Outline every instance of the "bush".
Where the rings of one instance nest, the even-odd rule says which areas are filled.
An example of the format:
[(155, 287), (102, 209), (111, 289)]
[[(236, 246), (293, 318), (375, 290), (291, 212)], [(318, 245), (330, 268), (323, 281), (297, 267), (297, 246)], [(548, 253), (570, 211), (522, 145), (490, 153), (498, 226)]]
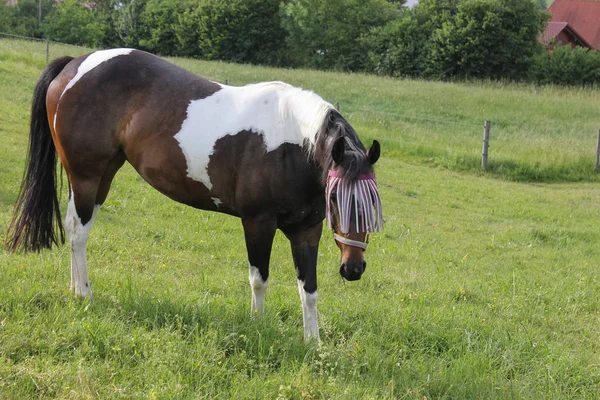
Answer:
[(139, 38), (139, 47), (159, 55), (178, 55), (177, 51), (178, 43), (175, 28), (178, 22), (179, 15), (183, 13), (188, 3), (187, 1), (177, 0), (145, 0), (145, 5), (139, 17), (139, 25), (144, 35)]
[(421, 21), (415, 13), (410, 10), (405, 10), (400, 19), (393, 21), (382, 27), (373, 29), (367, 36), (363, 37), (362, 46), (367, 49), (368, 59), (367, 70), (378, 74), (399, 77), (422, 77), (426, 71), (429, 34), (430, 30), (425, 21)]
[(531, 79), (536, 82), (542, 84), (555, 84), (584, 86), (600, 84), (600, 52), (579, 47), (572, 48), (567, 45), (557, 45), (550, 51), (545, 51), (541, 52), (534, 57), (531, 73)]
[(366, 37), (372, 29), (383, 26), (400, 16), (395, 5), (384, 0), (289, 0), (282, 8), (282, 23), (288, 34), (288, 44), (290, 48), (292, 66), (299, 66), (323, 69), (335, 69), (353, 71), (367, 70), (370, 62), (366, 56), (368, 49), (364, 47)]
[[(195, 9), (181, 14), (175, 29), (177, 35), (179, 48), (189, 55), (196, 53), (209, 60), (222, 60), (241, 63), (248, 63), (266, 65), (283, 65), (283, 59), (286, 53), (285, 48), (285, 40), (286, 32), (282, 29), (278, 18), (280, 5), (279, 0), (231, 0), (225, 1), (211, 0), (201, 4)], [(199, 48), (197, 52), (194, 48), (194, 44)]]
[[(5, 5), (6, 1), (1, 1), (0, 6), (0, 32), (33, 37), (42, 37), (42, 30), (39, 21), (39, 4), (38, 0), (22, 0), (14, 5)], [(53, 10), (54, 0), (42, 0), (42, 18), (46, 18)]]
[(102, 18), (98, 18), (94, 9), (88, 8), (75, 0), (65, 0), (56, 4), (54, 13), (51, 18), (46, 18), (43, 28), (46, 39), (77, 45), (84, 45), (92, 47), (99, 47), (103, 42), (105, 33)]
[(532, 57), (539, 46), (538, 36), (545, 25), (546, 17), (531, 0), (460, 0), (457, 5), (456, 13), (432, 33), (431, 58), (432, 66), (431, 75), (443, 79), (456, 77), (464, 78), (520, 79), (526, 77)]

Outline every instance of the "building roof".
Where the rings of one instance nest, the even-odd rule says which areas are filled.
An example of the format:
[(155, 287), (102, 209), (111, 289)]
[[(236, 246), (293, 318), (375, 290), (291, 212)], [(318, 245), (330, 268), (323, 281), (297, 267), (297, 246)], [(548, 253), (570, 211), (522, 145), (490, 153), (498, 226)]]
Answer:
[(555, 0), (547, 10), (551, 15), (551, 22), (567, 22), (570, 27), (574, 30), (589, 44), (592, 49), (600, 50), (600, 0)]
[(575, 44), (583, 47), (592, 48), (592, 45), (585, 40), (581, 35), (566, 22), (562, 21), (557, 22), (549, 22), (547, 26), (545, 31), (540, 36), (539, 41), (546, 46), (552, 43), (555, 38), (562, 32), (565, 32), (570, 41)]

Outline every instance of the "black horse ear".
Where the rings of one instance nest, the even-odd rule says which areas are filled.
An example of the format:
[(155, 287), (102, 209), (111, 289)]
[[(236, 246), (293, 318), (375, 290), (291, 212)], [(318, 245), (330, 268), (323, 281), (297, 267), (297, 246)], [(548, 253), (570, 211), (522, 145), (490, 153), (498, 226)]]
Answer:
[(344, 156), (345, 150), (345, 139), (342, 135), (342, 137), (337, 138), (332, 148), (332, 157), (336, 164), (340, 164), (342, 161)]
[(378, 141), (374, 140), (372, 145), (370, 149), (368, 150), (367, 155), (368, 158), (372, 166), (376, 163), (380, 156), (380, 145)]

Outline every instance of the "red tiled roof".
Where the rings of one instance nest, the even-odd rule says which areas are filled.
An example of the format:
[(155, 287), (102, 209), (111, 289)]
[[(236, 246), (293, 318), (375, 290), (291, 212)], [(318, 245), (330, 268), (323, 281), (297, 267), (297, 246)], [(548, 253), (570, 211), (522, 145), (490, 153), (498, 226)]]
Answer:
[(595, 49), (600, 49), (600, 1), (596, 0), (555, 0), (547, 10), (551, 15), (551, 22), (566, 22), (587, 42)]
[(567, 22), (549, 22), (547, 27), (543, 35), (542, 39), (543, 43), (548, 43), (558, 35), (568, 24)]

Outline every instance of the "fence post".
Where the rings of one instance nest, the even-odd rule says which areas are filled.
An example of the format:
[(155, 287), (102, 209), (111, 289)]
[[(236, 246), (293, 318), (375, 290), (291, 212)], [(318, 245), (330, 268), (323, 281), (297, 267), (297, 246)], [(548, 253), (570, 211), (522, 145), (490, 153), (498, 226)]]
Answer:
[(600, 160), (600, 130), (599, 128), (598, 136), (598, 140), (596, 153), (595, 166), (595, 172), (598, 173), (600, 165), (599, 166)]
[(46, 48), (46, 64), (50, 63), (49, 62), (49, 40), (45, 40)]
[(484, 124), (484, 133), (483, 142), (482, 157), (481, 166), (484, 170), (487, 169), (488, 155), (489, 140), (490, 126), (490, 121), (486, 120)]

